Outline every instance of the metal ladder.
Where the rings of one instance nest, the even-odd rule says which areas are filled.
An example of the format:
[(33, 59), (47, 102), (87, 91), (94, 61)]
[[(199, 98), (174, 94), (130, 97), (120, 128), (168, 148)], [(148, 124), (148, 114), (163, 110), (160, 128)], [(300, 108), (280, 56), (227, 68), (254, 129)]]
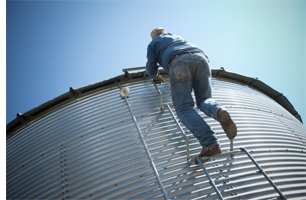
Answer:
[(175, 116), (171, 108), (168, 104), (163, 105), (162, 100), (162, 93), (158, 88), (156, 84), (154, 83), (152, 79), (151, 78), (151, 83), (153, 84), (157, 91), (159, 96), (160, 106), (160, 110), (163, 111), (167, 108), (178, 127), (186, 143), (187, 162), (189, 166), (190, 165), (195, 164), (196, 159), (197, 160), (200, 166), (206, 175), (206, 176), (209, 180), (210, 185), (212, 186), (216, 193), (219, 199), (222, 200), (224, 199), (215, 183), (206, 169), (203, 163), (202, 162), (221, 155), (230, 155), (232, 159), (237, 154), (242, 152), (246, 154), (248, 157), (258, 169), (260, 173), (264, 176), (279, 195), (281, 199), (287, 199), (270, 178), (259, 165), (256, 161), (249, 153), (246, 148), (242, 147), (236, 150), (233, 149), (233, 139), (230, 139), (230, 151), (224, 152), (218, 155), (207, 157), (202, 157), (194, 156), (191, 160), (190, 155), (189, 144), (189, 140), (179, 122)]
[[(218, 155), (208, 157), (204, 157), (200, 158), (196, 156), (191, 159), (190, 160), (189, 140), (181, 126), (179, 122), (175, 116), (171, 108), (168, 104), (163, 105), (162, 100), (162, 93), (155, 84), (151, 78), (151, 82), (157, 90), (159, 96), (160, 106), (160, 111), (164, 111), (166, 107), (167, 108), (178, 127), (179, 128), (186, 143), (187, 163), (188, 165), (192, 165), (195, 160), (197, 160), (200, 166), (208, 178), (211, 185), (215, 191), (219, 199), (222, 200), (224, 199), (214, 181), (211, 177), (201, 160), (205, 160), (223, 155), (230, 155), (232, 159), (237, 154), (242, 152), (246, 154), (253, 163), (258, 169), (260, 173), (264, 176), (279, 195), (281, 199), (287, 199), (270, 178), (259, 165), (253, 157), (249, 153), (246, 148), (240, 148), (236, 150), (233, 149), (233, 138), (230, 142), (230, 151), (224, 152)], [(167, 194), (165, 190), (156, 168), (154, 163), (151, 157), (146, 144), (143, 138), (142, 134), (132, 110), (129, 104), (127, 98), (129, 94), (125, 95), (123, 89), (120, 84), (117, 83), (121, 90), (121, 98), (124, 98), (127, 104), (131, 114), (133, 116), (133, 120), (137, 129), (139, 133), (148, 155), (152, 166), (155, 173), (157, 177), (158, 182), (164, 195), (165, 199), (168, 199)], [(145, 67), (139, 67), (137, 68), (122, 69), (126, 73), (129, 71), (145, 69)], [(144, 76), (145, 78), (145, 71)]]

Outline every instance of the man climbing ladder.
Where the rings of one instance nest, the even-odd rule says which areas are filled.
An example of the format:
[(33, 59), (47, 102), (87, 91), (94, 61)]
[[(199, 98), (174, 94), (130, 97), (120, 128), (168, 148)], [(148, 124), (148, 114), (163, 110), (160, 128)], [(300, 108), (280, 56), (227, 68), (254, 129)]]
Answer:
[(208, 57), (197, 47), (189, 43), (179, 36), (167, 33), (163, 28), (159, 27), (154, 29), (151, 33), (152, 40), (148, 46), (147, 51), (147, 58), (146, 71), (149, 77), (152, 78), (155, 83), (166, 82), (158, 72), (157, 62), (161, 65), (170, 76), (171, 91), (173, 103), (177, 114), (183, 123), (193, 134), (199, 141), (202, 147), (199, 157), (206, 157), (222, 153), (220, 145), (215, 133), (211, 128), (194, 109), (194, 102), (191, 93), (193, 89), (196, 99), (197, 107), (207, 115), (219, 121), (222, 127), (230, 140), (234, 139), (237, 134), (237, 128), (235, 124), (232, 120), (229, 114), (225, 109), (224, 106), (217, 102), (212, 98), (211, 85), (211, 74)]

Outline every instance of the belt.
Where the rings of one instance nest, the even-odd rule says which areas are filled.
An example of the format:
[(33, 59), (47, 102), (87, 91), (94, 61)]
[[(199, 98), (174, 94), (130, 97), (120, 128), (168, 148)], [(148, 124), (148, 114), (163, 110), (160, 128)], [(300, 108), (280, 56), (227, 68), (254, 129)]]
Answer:
[(200, 53), (202, 52), (184, 52), (186, 53), (177, 54), (172, 57), (168, 63), (169, 67), (171, 63), (177, 58), (183, 55), (188, 54)]

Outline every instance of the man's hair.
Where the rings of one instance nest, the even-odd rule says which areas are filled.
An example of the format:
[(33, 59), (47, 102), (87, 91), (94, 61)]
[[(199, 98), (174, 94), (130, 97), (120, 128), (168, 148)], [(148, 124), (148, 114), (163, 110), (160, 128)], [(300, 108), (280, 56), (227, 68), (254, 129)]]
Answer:
[(161, 27), (156, 27), (158, 28), (153, 29), (150, 35), (151, 35), (152, 40), (153, 39), (162, 34), (162, 33), (166, 33), (165, 29)]

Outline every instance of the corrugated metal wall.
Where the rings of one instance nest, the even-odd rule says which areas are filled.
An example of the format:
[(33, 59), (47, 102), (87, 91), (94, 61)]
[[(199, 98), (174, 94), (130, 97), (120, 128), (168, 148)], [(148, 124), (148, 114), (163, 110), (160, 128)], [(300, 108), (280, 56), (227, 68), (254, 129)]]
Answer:
[[(130, 94), (127, 99), (132, 112), (132, 116), (125, 99), (120, 98), (120, 88), (107, 88), (85, 97), (79, 98), (29, 125), (7, 140), (7, 199), (166, 199), (217, 199), (218, 197), (202, 169), (196, 165), (189, 166), (186, 161), (186, 144), (179, 129), (168, 110), (160, 111), (158, 94), (154, 86), (146, 79), (137, 79), (121, 85), (130, 89)], [(213, 97), (226, 106), (238, 128), (238, 135), (234, 141), (234, 149), (245, 147), (288, 199), (304, 199), (306, 194), (305, 170), (306, 166), (305, 126), (271, 98), (256, 90), (228, 79), (217, 79), (213, 78)], [(244, 153), (239, 153), (233, 158), (227, 155), (214, 158), (204, 165), (225, 199), (277, 199), (279, 195)], [(224, 152), (229, 151), (230, 144), (219, 123), (199, 112), (217, 134)], [(162, 91), (163, 104), (169, 104), (173, 111), (169, 81), (157, 87)], [(190, 141), (190, 153), (193, 157), (200, 152), (201, 148), (198, 142), (186, 128), (181, 124)], [(139, 127), (139, 132), (134, 123), (133, 116)], [(161, 185), (158, 181), (157, 176), (161, 179)], [(141, 139), (140, 133), (144, 139), (145, 144)], [(158, 174), (153, 171), (155, 167)]]

